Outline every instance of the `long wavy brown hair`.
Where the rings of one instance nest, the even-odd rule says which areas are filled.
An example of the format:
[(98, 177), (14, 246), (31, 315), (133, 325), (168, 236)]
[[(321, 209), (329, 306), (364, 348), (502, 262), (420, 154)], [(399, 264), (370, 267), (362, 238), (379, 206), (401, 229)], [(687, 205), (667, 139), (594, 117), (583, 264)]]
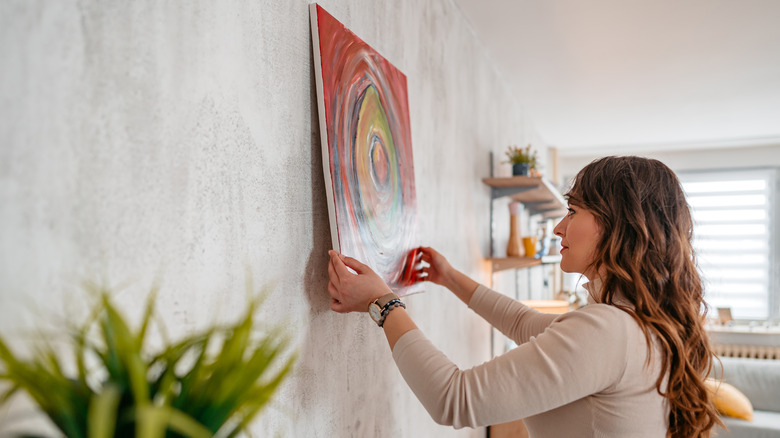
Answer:
[[(578, 173), (567, 195), (570, 204), (589, 210), (595, 217), (602, 230), (602, 236), (595, 253), (591, 272), (598, 272), (603, 283), (601, 302), (614, 305), (631, 314), (644, 330), (649, 350), (653, 351), (654, 337), (660, 343), (662, 355), (662, 370), (656, 381), (656, 389), (667, 400), (670, 409), (668, 436), (681, 438), (708, 437), (710, 429), (720, 421), (704, 382), (712, 367), (713, 356), (704, 327), (704, 319), (706, 312), (701, 279), (697, 270), (691, 241), (693, 225), (689, 207), (679, 181), (674, 173), (660, 161), (638, 157), (626, 156), (601, 158), (589, 164)], [(633, 304), (633, 308), (616, 304), (614, 299), (618, 290)], [(666, 389), (661, 386), (668, 375)]]

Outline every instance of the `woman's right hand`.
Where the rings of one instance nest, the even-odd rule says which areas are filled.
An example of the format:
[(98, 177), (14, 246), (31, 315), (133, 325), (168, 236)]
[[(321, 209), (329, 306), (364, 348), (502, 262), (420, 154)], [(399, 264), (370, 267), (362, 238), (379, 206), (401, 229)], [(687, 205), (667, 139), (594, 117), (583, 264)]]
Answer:
[(428, 247), (420, 248), (422, 255), (421, 259), (428, 265), (421, 268), (424, 275), (421, 279), (438, 284), (447, 288), (455, 294), (461, 300), (468, 305), (475, 291), (479, 285), (478, 283), (461, 272), (453, 268), (444, 256), (432, 248)]
[(426, 281), (430, 281), (437, 284), (450, 288), (451, 277), (454, 269), (442, 254), (430, 247), (421, 247), (422, 260), (429, 265), (423, 268), (422, 272), (427, 275), (422, 278)]

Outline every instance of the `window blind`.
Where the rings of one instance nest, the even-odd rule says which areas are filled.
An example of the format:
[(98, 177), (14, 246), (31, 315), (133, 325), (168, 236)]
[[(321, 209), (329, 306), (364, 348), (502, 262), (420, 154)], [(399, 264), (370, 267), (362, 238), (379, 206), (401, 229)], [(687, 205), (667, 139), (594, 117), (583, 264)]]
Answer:
[(777, 231), (772, 220), (776, 183), (776, 171), (772, 169), (753, 170), (681, 173), (680, 178), (692, 212), (694, 223), (694, 248), (696, 252), (698, 266), (704, 282), (705, 298), (711, 308), (730, 307), (733, 319), (752, 320), (765, 320), (777, 318), (776, 269), (773, 264)]

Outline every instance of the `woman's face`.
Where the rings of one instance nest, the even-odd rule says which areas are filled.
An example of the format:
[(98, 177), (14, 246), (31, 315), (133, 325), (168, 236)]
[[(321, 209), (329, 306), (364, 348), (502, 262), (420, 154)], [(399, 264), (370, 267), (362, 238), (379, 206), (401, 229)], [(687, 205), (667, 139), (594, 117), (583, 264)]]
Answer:
[(568, 214), (562, 219), (554, 229), (554, 233), (561, 238), (562, 247), (561, 251), (562, 259), (560, 265), (564, 272), (582, 273), (590, 280), (594, 280), (592, 272), (586, 272), (593, 261), (598, 242), (601, 237), (601, 231), (593, 214), (589, 210), (570, 204)]

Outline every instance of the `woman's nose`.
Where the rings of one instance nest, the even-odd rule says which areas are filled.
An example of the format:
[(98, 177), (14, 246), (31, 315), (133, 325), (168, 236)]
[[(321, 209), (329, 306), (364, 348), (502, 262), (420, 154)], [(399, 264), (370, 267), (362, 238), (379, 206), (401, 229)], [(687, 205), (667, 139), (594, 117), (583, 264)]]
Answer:
[(566, 220), (566, 218), (563, 218), (554, 228), (554, 234), (558, 236), (563, 237), (565, 228), (564, 223)]

